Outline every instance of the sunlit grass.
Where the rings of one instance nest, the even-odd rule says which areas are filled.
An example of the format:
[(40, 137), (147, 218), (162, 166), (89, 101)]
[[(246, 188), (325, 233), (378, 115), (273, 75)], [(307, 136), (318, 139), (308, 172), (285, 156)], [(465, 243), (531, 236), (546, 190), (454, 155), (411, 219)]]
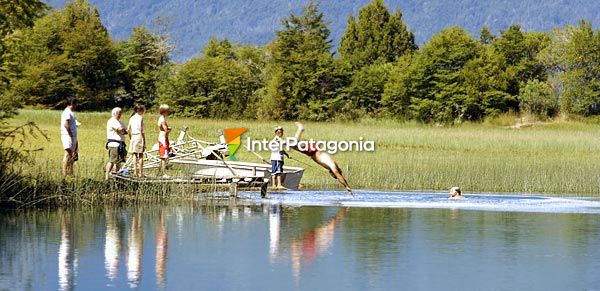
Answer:
[[(361, 152), (339, 153), (334, 155), (353, 188), (400, 190), (446, 190), (453, 186), (460, 186), (466, 192), (494, 192), (549, 193), (572, 195), (600, 194), (600, 160), (597, 156), (600, 151), (600, 126), (582, 122), (571, 122), (543, 123), (521, 128), (506, 127), (507, 120), (477, 124), (467, 124), (445, 127), (424, 125), (387, 120), (365, 120), (361, 122), (305, 122), (305, 138), (320, 140), (356, 140), (362, 137), (366, 140), (374, 140), (376, 145), (375, 153)], [(108, 159), (104, 146), (106, 137), (105, 124), (111, 113), (80, 113), (76, 114), (82, 123), (79, 129), (80, 159), (75, 168), (78, 179), (99, 181), (103, 179), (104, 166)], [(60, 166), (63, 152), (61, 147), (59, 128), (60, 111), (40, 110), (24, 110), (9, 123), (18, 124), (28, 121), (35, 121), (50, 136), (50, 143), (40, 139), (31, 141), (31, 147), (43, 147), (43, 151), (37, 153), (27, 171), (33, 174), (43, 174), (55, 180), (60, 181)], [(294, 135), (295, 129), (293, 122), (283, 122), (244, 120), (217, 120), (171, 117), (169, 121), (174, 130), (172, 139), (176, 138), (178, 131), (184, 126), (189, 126), (191, 136), (208, 141), (218, 141), (219, 131), (227, 127), (246, 127), (250, 130), (243, 136), (242, 143), (248, 137), (254, 139), (271, 138), (274, 125), (284, 126), (287, 135)], [(327, 172), (301, 153), (291, 152), (292, 159), (286, 160), (286, 164), (306, 168), (303, 184), (310, 189), (341, 189), (336, 180), (332, 179)], [(156, 114), (145, 114), (145, 120), (148, 143), (154, 143), (157, 137)], [(258, 162), (257, 158), (242, 147), (236, 155), (241, 160)], [(262, 156), (267, 160), (270, 154), (263, 151)], [(124, 114), (123, 120), (126, 124), (129, 114)]]

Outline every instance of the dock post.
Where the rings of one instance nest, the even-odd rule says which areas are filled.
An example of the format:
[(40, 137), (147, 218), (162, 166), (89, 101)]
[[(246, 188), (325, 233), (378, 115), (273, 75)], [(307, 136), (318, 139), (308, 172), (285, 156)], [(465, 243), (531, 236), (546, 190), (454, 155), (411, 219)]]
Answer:
[(269, 193), (267, 193), (268, 185), (270, 183), (266, 182), (263, 182), (261, 185), (260, 192), (261, 194), (261, 198), (267, 198), (267, 194)]
[(229, 188), (230, 196), (235, 197), (237, 197), (238, 189), (238, 183), (236, 182), (232, 182), (231, 184), (230, 182)]

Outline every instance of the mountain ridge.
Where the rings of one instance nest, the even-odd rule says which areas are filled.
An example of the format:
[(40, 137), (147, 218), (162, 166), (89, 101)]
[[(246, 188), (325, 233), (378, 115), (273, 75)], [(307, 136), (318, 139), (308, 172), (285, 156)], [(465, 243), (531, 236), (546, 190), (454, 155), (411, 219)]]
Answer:
[[(235, 0), (226, 1), (212, 0), (158, 0), (136, 1), (112, 1), (90, 0), (91, 4), (98, 8), (103, 22), (113, 37), (117, 39), (124, 39), (128, 37), (135, 26), (156, 27), (155, 22), (158, 18), (170, 22), (168, 29), (170, 40), (176, 47), (172, 54), (174, 61), (182, 62), (198, 55), (201, 49), (211, 37), (226, 38), (233, 42), (245, 44), (264, 45), (274, 38), (276, 30), (281, 29), (281, 18), (286, 17), (291, 13), (301, 13), (302, 7), (308, 4), (308, 0), (296, 1), (270, 0), (247, 1)], [(600, 26), (600, 1), (588, 0), (549, 0), (541, 3), (531, 0), (496, 0), (488, 1), (466, 0), (451, 1), (443, 0), (422, 1), (412, 0), (386, 0), (389, 11), (402, 10), (404, 20), (410, 30), (415, 33), (416, 40), (419, 45), (429, 40), (431, 36), (446, 27), (458, 25), (468, 30), (473, 35), (477, 37), (482, 26), (487, 25), (493, 33), (497, 33), (512, 24), (522, 24), (524, 31), (549, 31), (553, 28), (577, 23), (582, 19), (590, 21), (594, 27)], [(349, 14), (357, 15), (360, 8), (370, 2), (369, 0), (354, 0), (342, 1), (322, 0), (318, 2), (326, 20), (330, 22), (331, 38), (336, 47), (346, 27)], [(68, 0), (47, 0), (46, 3), (55, 8), (62, 8)]]

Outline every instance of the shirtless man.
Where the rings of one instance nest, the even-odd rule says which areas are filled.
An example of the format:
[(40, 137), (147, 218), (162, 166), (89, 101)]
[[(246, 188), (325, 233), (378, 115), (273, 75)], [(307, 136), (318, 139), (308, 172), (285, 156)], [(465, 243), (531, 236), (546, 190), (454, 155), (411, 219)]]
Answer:
[[(346, 180), (342, 174), (342, 171), (338, 165), (332, 157), (328, 154), (317, 149), (315, 143), (310, 143), (307, 149), (303, 151), (296, 147), (292, 147), (296, 150), (310, 157), (315, 162), (323, 167), (328, 170), (332, 177), (338, 180), (345, 188), (349, 193), (349, 194), (354, 195)], [(304, 130), (303, 126), (300, 122), (296, 122), (297, 130), (295, 137), (297, 141), (300, 141)]]
[(171, 114), (171, 110), (169, 106), (165, 104), (161, 104), (159, 108), (159, 113), (160, 115), (157, 122), (159, 129), (158, 143), (159, 145), (160, 169), (160, 175), (164, 178), (169, 178), (166, 172), (168, 160), (171, 155), (171, 150), (169, 138), (169, 133), (171, 132), (171, 128), (168, 125), (167, 121), (167, 117)]

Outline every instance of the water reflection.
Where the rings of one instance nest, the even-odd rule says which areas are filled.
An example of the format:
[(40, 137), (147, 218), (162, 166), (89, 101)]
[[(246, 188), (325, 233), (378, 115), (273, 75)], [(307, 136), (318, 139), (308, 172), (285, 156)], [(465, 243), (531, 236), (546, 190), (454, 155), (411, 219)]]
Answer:
[(270, 206), (269, 217), (269, 257), (272, 263), (279, 254), (280, 235), (281, 205), (276, 204)]
[[(151, 215), (144, 215), (141, 209), (134, 209), (129, 213), (131, 214), (129, 226), (127, 227), (127, 247), (125, 251), (127, 274), (127, 282), (131, 288), (138, 288), (142, 279), (143, 268), (144, 232), (144, 224), (141, 222), (151, 217)], [(105, 209), (106, 230), (105, 234), (104, 257), (106, 276), (110, 282), (108, 286), (115, 287), (112, 283), (117, 279), (119, 268), (119, 262), (122, 252), (122, 243), (123, 237), (122, 232), (123, 222), (119, 211)], [(168, 238), (167, 217), (164, 210), (160, 209), (156, 226), (155, 263), (156, 286), (161, 289), (165, 288), (166, 284), (166, 272), (168, 248)], [(181, 213), (178, 208), (176, 218), (180, 222)], [(179, 229), (183, 226), (178, 224), (177, 227)]]
[(143, 229), (141, 223), (141, 216), (142, 212), (140, 209), (136, 209), (132, 216), (132, 220), (128, 235), (127, 262), (127, 277), (130, 287), (134, 288), (139, 286), (141, 278), (141, 269), (143, 245), (144, 240), (143, 235)]
[(118, 216), (116, 212), (106, 207), (105, 212), (106, 225), (105, 240), (104, 254), (105, 262), (105, 269), (107, 278), (112, 282), (117, 278), (121, 248), (121, 238), (120, 231), (118, 223)]
[(303, 234), (301, 238), (292, 239), (291, 246), (292, 273), (295, 280), (299, 281), (302, 269), (307, 267), (314, 263), (317, 257), (326, 253), (333, 243), (334, 234), (337, 228), (342, 222), (346, 214), (347, 208), (341, 208), (334, 217), (327, 222), (314, 228)]
[(466, 211), (458, 209), (421, 210), (417, 209), (312, 207), (300, 207), (265, 204), (225, 203), (221, 205), (187, 205), (183, 207), (164, 207), (85, 209), (0, 213), (0, 290), (65, 290), (109, 287), (122, 290), (131, 288), (184, 290), (198, 288), (213, 290), (262, 290), (267, 282), (270, 290), (356, 289), (361, 290), (407, 289), (458, 289), (468, 276), (472, 289), (544, 290), (549, 289), (578, 290), (595, 289), (600, 283), (600, 220), (598, 215)]
[[(341, 225), (348, 210), (347, 208), (340, 208), (333, 217), (328, 219), (323, 223), (319, 223), (315, 226), (302, 230), (295, 230), (288, 233), (290, 238), (285, 240), (289, 245), (289, 247), (280, 247), (281, 242), (280, 238), (281, 232), (281, 223), (283, 208), (277, 204), (269, 206), (269, 255), (272, 263), (278, 257), (285, 256), (279, 252), (281, 248), (289, 250), (289, 257), (291, 260), (292, 275), (296, 282), (300, 279), (302, 270), (308, 268), (320, 256), (326, 253), (333, 243), (336, 229)], [(293, 224), (293, 221), (287, 224)], [(295, 208), (294, 211), (299, 211)]]
[(159, 288), (164, 288), (166, 284), (166, 265), (167, 261), (168, 239), (168, 235), (166, 222), (165, 215), (163, 210), (161, 210), (160, 215), (157, 232), (156, 241), (156, 262), (155, 266), (156, 272), (156, 283)]
[(61, 210), (59, 212), (61, 229), (60, 242), (58, 253), (58, 274), (59, 290), (72, 290), (74, 286), (74, 280), (77, 267), (77, 254), (73, 242), (72, 222), (69, 214), (68, 214)]

